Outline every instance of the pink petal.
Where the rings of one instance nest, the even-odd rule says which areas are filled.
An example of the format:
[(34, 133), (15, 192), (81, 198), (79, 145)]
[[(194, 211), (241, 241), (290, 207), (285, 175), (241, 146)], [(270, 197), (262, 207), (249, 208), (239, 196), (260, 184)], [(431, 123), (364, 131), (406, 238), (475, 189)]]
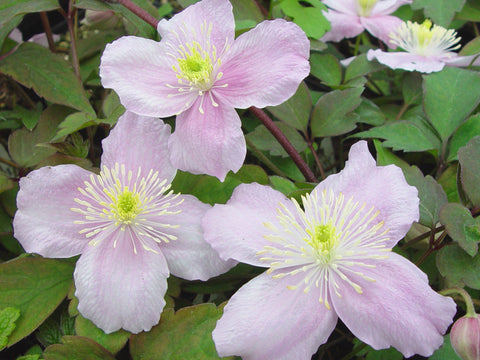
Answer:
[(173, 215), (162, 215), (160, 220), (164, 223), (178, 225), (180, 227), (170, 229), (168, 233), (177, 236), (177, 240), (170, 241), (169, 243), (160, 243), (161, 250), (167, 261), (171, 274), (189, 280), (207, 280), (212, 277), (217, 276), (226, 272), (236, 264), (234, 260), (225, 261), (221, 259), (216, 251), (208, 244), (204, 238), (201, 223), (202, 217), (211, 206), (203, 203), (191, 195), (180, 195), (177, 200), (183, 201), (179, 206), (181, 213)]
[[(131, 236), (135, 237), (127, 227), (125, 231), (118, 229), (109, 237), (100, 242), (95, 246), (88, 246), (77, 263), (74, 275), (76, 290), (75, 294), (79, 300), (78, 310), (86, 318), (107, 333), (113, 332), (122, 328), (133, 333), (149, 330), (159, 322), (161, 312), (165, 304), (164, 297), (167, 287), (166, 279), (169, 275), (167, 264), (161, 252), (155, 253), (151, 251), (147, 251), (136, 242), (137, 253), (134, 252)], [(150, 246), (155, 249), (155, 243)]]
[(347, 14), (356, 15), (357, 13), (358, 0), (323, 0), (322, 2), (330, 8), (339, 12)]
[(382, 41), (388, 46), (393, 49), (398, 47), (390, 41), (392, 39), (388, 36), (402, 24), (402, 20), (394, 16), (382, 15), (377, 16), (365, 17), (359, 18), (362, 24), (368, 32)]
[(326, 33), (321, 39), (323, 42), (329, 41), (338, 42), (345, 38), (351, 38), (356, 36), (360, 34), (364, 31), (364, 27), (360, 21), (360, 17), (357, 15), (346, 14), (334, 11), (335, 10), (329, 10), (328, 12), (324, 12), (325, 17), (330, 21), (331, 25), (331, 30)]
[(233, 15), (232, 6), (228, 0), (203, 0), (189, 6), (184, 10), (174, 16), (169, 20), (162, 19), (159, 23), (157, 28), (162, 39), (162, 43), (170, 43), (175, 47), (189, 43), (194, 39), (201, 45), (202, 49), (206, 48), (207, 36), (201, 36), (207, 33), (206, 29), (202, 30), (205, 26), (211, 25), (212, 27), (209, 39), (209, 43), (216, 48), (217, 56), (221, 54), (225, 46), (233, 41), (235, 35), (234, 31), (235, 27), (235, 23)]
[(112, 88), (119, 95), (121, 103), (128, 110), (141, 115), (161, 117), (172, 116), (182, 111), (194, 102), (197, 95), (192, 92), (185, 92), (181, 94), (167, 85), (174, 85), (179, 82), (172, 67), (175, 61), (167, 54), (170, 50), (162, 43), (147, 39), (131, 36), (126, 36), (118, 39), (112, 43), (107, 45), (101, 59), (100, 70), (102, 85), (106, 88)]
[[(207, 93), (198, 99), (196, 103), (188, 110), (177, 116), (175, 131), (170, 138), (168, 145), (171, 152), (171, 163), (180, 170), (188, 171), (195, 174), (206, 174), (215, 176), (223, 181), (229, 170), (238, 171), (242, 165), (246, 155), (246, 144), (241, 128), (240, 119), (234, 108), (219, 103), (216, 107), (212, 105), (212, 100)], [(201, 106), (203, 113), (198, 110)]]
[(91, 173), (75, 165), (61, 165), (53, 167), (44, 167), (31, 172), (20, 180), (20, 190), (17, 196), (17, 211), (13, 220), (14, 235), (19, 241), (26, 252), (39, 254), (46, 257), (66, 258), (80, 254), (87, 243), (85, 236), (78, 233), (84, 227), (73, 223), (77, 220), (82, 220), (82, 216), (70, 209), (79, 207), (74, 198), (85, 200), (78, 190), (78, 186), (83, 186), (83, 182), (89, 179)]
[(332, 310), (328, 310), (318, 302), (318, 288), (306, 294), (302, 291), (286, 289), (293, 282), (299, 282), (304, 274), (278, 279), (272, 279), (271, 275), (263, 273), (241, 287), (224, 308), (224, 313), (218, 322), (212, 334), (219, 356), (237, 355), (246, 360), (309, 360), (321, 344), (325, 342), (335, 327), (337, 320), (337, 314)]
[(380, 63), (385, 65), (393, 69), (401, 69), (411, 71), (416, 71), (424, 73), (428, 73), (440, 71), (442, 70), (445, 64), (443, 60), (431, 57), (426, 57), (405, 52), (384, 52), (378, 49), (376, 50), (369, 50), (367, 53), (367, 59), (370, 60), (376, 59)]
[[(349, 278), (360, 286), (364, 293), (360, 294), (344, 282), (338, 290), (342, 296), (331, 295), (334, 308), (340, 318), (356, 337), (376, 349), (381, 349), (393, 346), (407, 357), (417, 354), (428, 357), (443, 343), (443, 335), (451, 323), (457, 307), (451, 298), (439, 295), (429, 287), (426, 275), (412, 263), (395, 253), (390, 253), (388, 259), (377, 262), (375, 268), (362, 267), (361, 269), (351, 269), (362, 272), (376, 281), (369, 281), (355, 273), (351, 272)], [(337, 279), (338, 283), (342, 284), (342, 280)]]
[(308, 60), (310, 44), (305, 34), (296, 24), (280, 19), (269, 21), (264, 21), (251, 30), (237, 38), (232, 46), (222, 59), (222, 65), (219, 70), (224, 76), (214, 84), (213, 93), (224, 101), (237, 108), (247, 108), (251, 106), (262, 107), (277, 105), (285, 101), (293, 95), (301, 82), (309, 73), (310, 68)]
[(366, 203), (365, 209), (369, 209), (373, 206), (380, 213), (374, 221), (378, 222), (383, 221), (385, 229), (389, 229), (388, 235), (389, 240), (384, 243), (389, 247), (393, 247), (399, 240), (403, 238), (410, 228), (413, 222), (419, 219), (419, 202), (417, 189), (407, 183), (401, 169), (394, 165), (376, 167), (375, 161), (369, 152), (366, 141), (359, 141), (350, 148), (349, 159), (340, 173), (331, 175), (317, 186), (316, 190), (331, 189), (336, 193), (343, 193), (346, 199), (352, 197), (361, 204)]
[(264, 224), (268, 222), (278, 225), (277, 210), (282, 203), (293, 212), (295, 212), (291, 201), (279, 192), (267, 186), (252, 183), (250, 184), (241, 184), (235, 188), (231, 198), (225, 205), (217, 204), (204, 215), (202, 222), (205, 238), (220, 255), (224, 259), (233, 259), (256, 266), (266, 267), (270, 264), (259, 260), (260, 256), (255, 255), (265, 247), (273, 244), (263, 237), (272, 232)]
[(414, 0), (384, 0), (382, 1), (378, 1), (373, 8), (371, 13), (370, 16), (381, 15), (387, 15), (392, 13), (396, 11), (399, 7), (407, 4), (411, 4)]
[(110, 132), (109, 136), (102, 141), (103, 152), (101, 163), (109, 168), (113, 168), (115, 163), (124, 164), (128, 170), (136, 173), (140, 167), (145, 178), (151, 170), (158, 171), (160, 179), (166, 179), (169, 184), (172, 181), (177, 171), (170, 162), (168, 146), (168, 141), (171, 132), (170, 126), (166, 124), (160, 119), (142, 116), (127, 111), (119, 119), (114, 129)]
[(480, 58), (479, 54), (466, 56), (459, 56), (458, 57), (456, 53), (449, 53), (448, 55), (443, 58), (443, 60), (447, 66), (463, 67), (472, 66), (479, 66), (480, 64)]

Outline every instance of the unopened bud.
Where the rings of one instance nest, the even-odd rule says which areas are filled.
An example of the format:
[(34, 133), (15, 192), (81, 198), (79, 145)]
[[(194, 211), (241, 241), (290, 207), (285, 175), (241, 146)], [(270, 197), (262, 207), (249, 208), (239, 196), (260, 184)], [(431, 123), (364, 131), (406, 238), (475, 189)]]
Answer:
[(452, 327), (450, 332), (451, 344), (457, 354), (464, 360), (480, 360), (480, 318), (475, 314), (474, 318), (465, 316), (457, 320)]

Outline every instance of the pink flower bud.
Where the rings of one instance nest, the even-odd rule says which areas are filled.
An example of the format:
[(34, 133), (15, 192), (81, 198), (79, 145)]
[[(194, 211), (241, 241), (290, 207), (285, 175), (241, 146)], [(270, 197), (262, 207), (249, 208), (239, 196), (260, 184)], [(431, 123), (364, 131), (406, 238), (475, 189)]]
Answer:
[(456, 353), (464, 360), (480, 360), (480, 318), (476, 316), (474, 317), (470, 317), (464, 316), (456, 321), (453, 326), (450, 333), (451, 343)]

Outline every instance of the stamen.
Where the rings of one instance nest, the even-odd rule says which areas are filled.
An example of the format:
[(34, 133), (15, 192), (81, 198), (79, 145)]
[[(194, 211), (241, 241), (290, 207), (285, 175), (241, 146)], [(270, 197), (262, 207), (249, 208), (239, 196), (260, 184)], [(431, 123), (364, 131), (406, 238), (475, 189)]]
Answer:
[(361, 204), (352, 197), (346, 198), (344, 194), (325, 189), (321, 191), (315, 191), (302, 197), (303, 209), (294, 198), (292, 202), (295, 213), (288, 207), (281, 203), (277, 209), (277, 225), (269, 222), (263, 224), (269, 233), (263, 237), (271, 243), (257, 253), (260, 260), (269, 263), (270, 267), (267, 271), (275, 279), (281, 279), (289, 276), (298, 278), (298, 274), (304, 274), (299, 282), (287, 285), (290, 290), (301, 290), (307, 294), (314, 288), (319, 288), (319, 302), (330, 308), (328, 298), (333, 294), (341, 298), (342, 285), (349, 285), (359, 294), (364, 292), (357, 279), (362, 279), (371, 283), (376, 280), (358, 269), (375, 269), (375, 261), (385, 259), (388, 248), (386, 244), (388, 229), (384, 229), (384, 222), (377, 220), (381, 213), (372, 207), (367, 210), (367, 204)]
[[(89, 245), (94, 246), (108, 238), (114, 238), (112, 246), (116, 248), (118, 236), (116, 232), (127, 232), (135, 253), (137, 253), (138, 244), (147, 251), (157, 252), (150, 244), (167, 242), (178, 239), (175, 235), (169, 234), (169, 229), (175, 229), (180, 225), (158, 222), (159, 216), (180, 214), (181, 210), (178, 207), (184, 199), (176, 200), (180, 194), (173, 194), (167, 181), (159, 178), (159, 173), (152, 170), (144, 177), (140, 168), (135, 172), (126, 169), (125, 165), (116, 163), (111, 169), (104, 166), (99, 175), (90, 175), (90, 181), (84, 181), (85, 188), (78, 188), (79, 193), (83, 197), (73, 199), (79, 206), (70, 210), (83, 216), (83, 220), (77, 220), (73, 223), (86, 226), (78, 232), (90, 240)], [(146, 238), (154, 241), (147, 243)]]

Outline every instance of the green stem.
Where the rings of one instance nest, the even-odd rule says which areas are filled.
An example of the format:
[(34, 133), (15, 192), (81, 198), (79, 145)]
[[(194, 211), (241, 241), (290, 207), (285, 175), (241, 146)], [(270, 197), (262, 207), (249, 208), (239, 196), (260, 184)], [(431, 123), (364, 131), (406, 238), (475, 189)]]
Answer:
[(477, 317), (472, 299), (466, 290), (461, 288), (448, 288), (450, 289), (446, 289), (439, 291), (440, 294), (445, 295), (458, 294), (462, 296), (466, 305), (467, 309), (465, 317)]
[(247, 148), (263, 163), (273, 172), (277, 175), (285, 178), (289, 177), (280, 169), (266, 156), (247, 138), (245, 137)]

